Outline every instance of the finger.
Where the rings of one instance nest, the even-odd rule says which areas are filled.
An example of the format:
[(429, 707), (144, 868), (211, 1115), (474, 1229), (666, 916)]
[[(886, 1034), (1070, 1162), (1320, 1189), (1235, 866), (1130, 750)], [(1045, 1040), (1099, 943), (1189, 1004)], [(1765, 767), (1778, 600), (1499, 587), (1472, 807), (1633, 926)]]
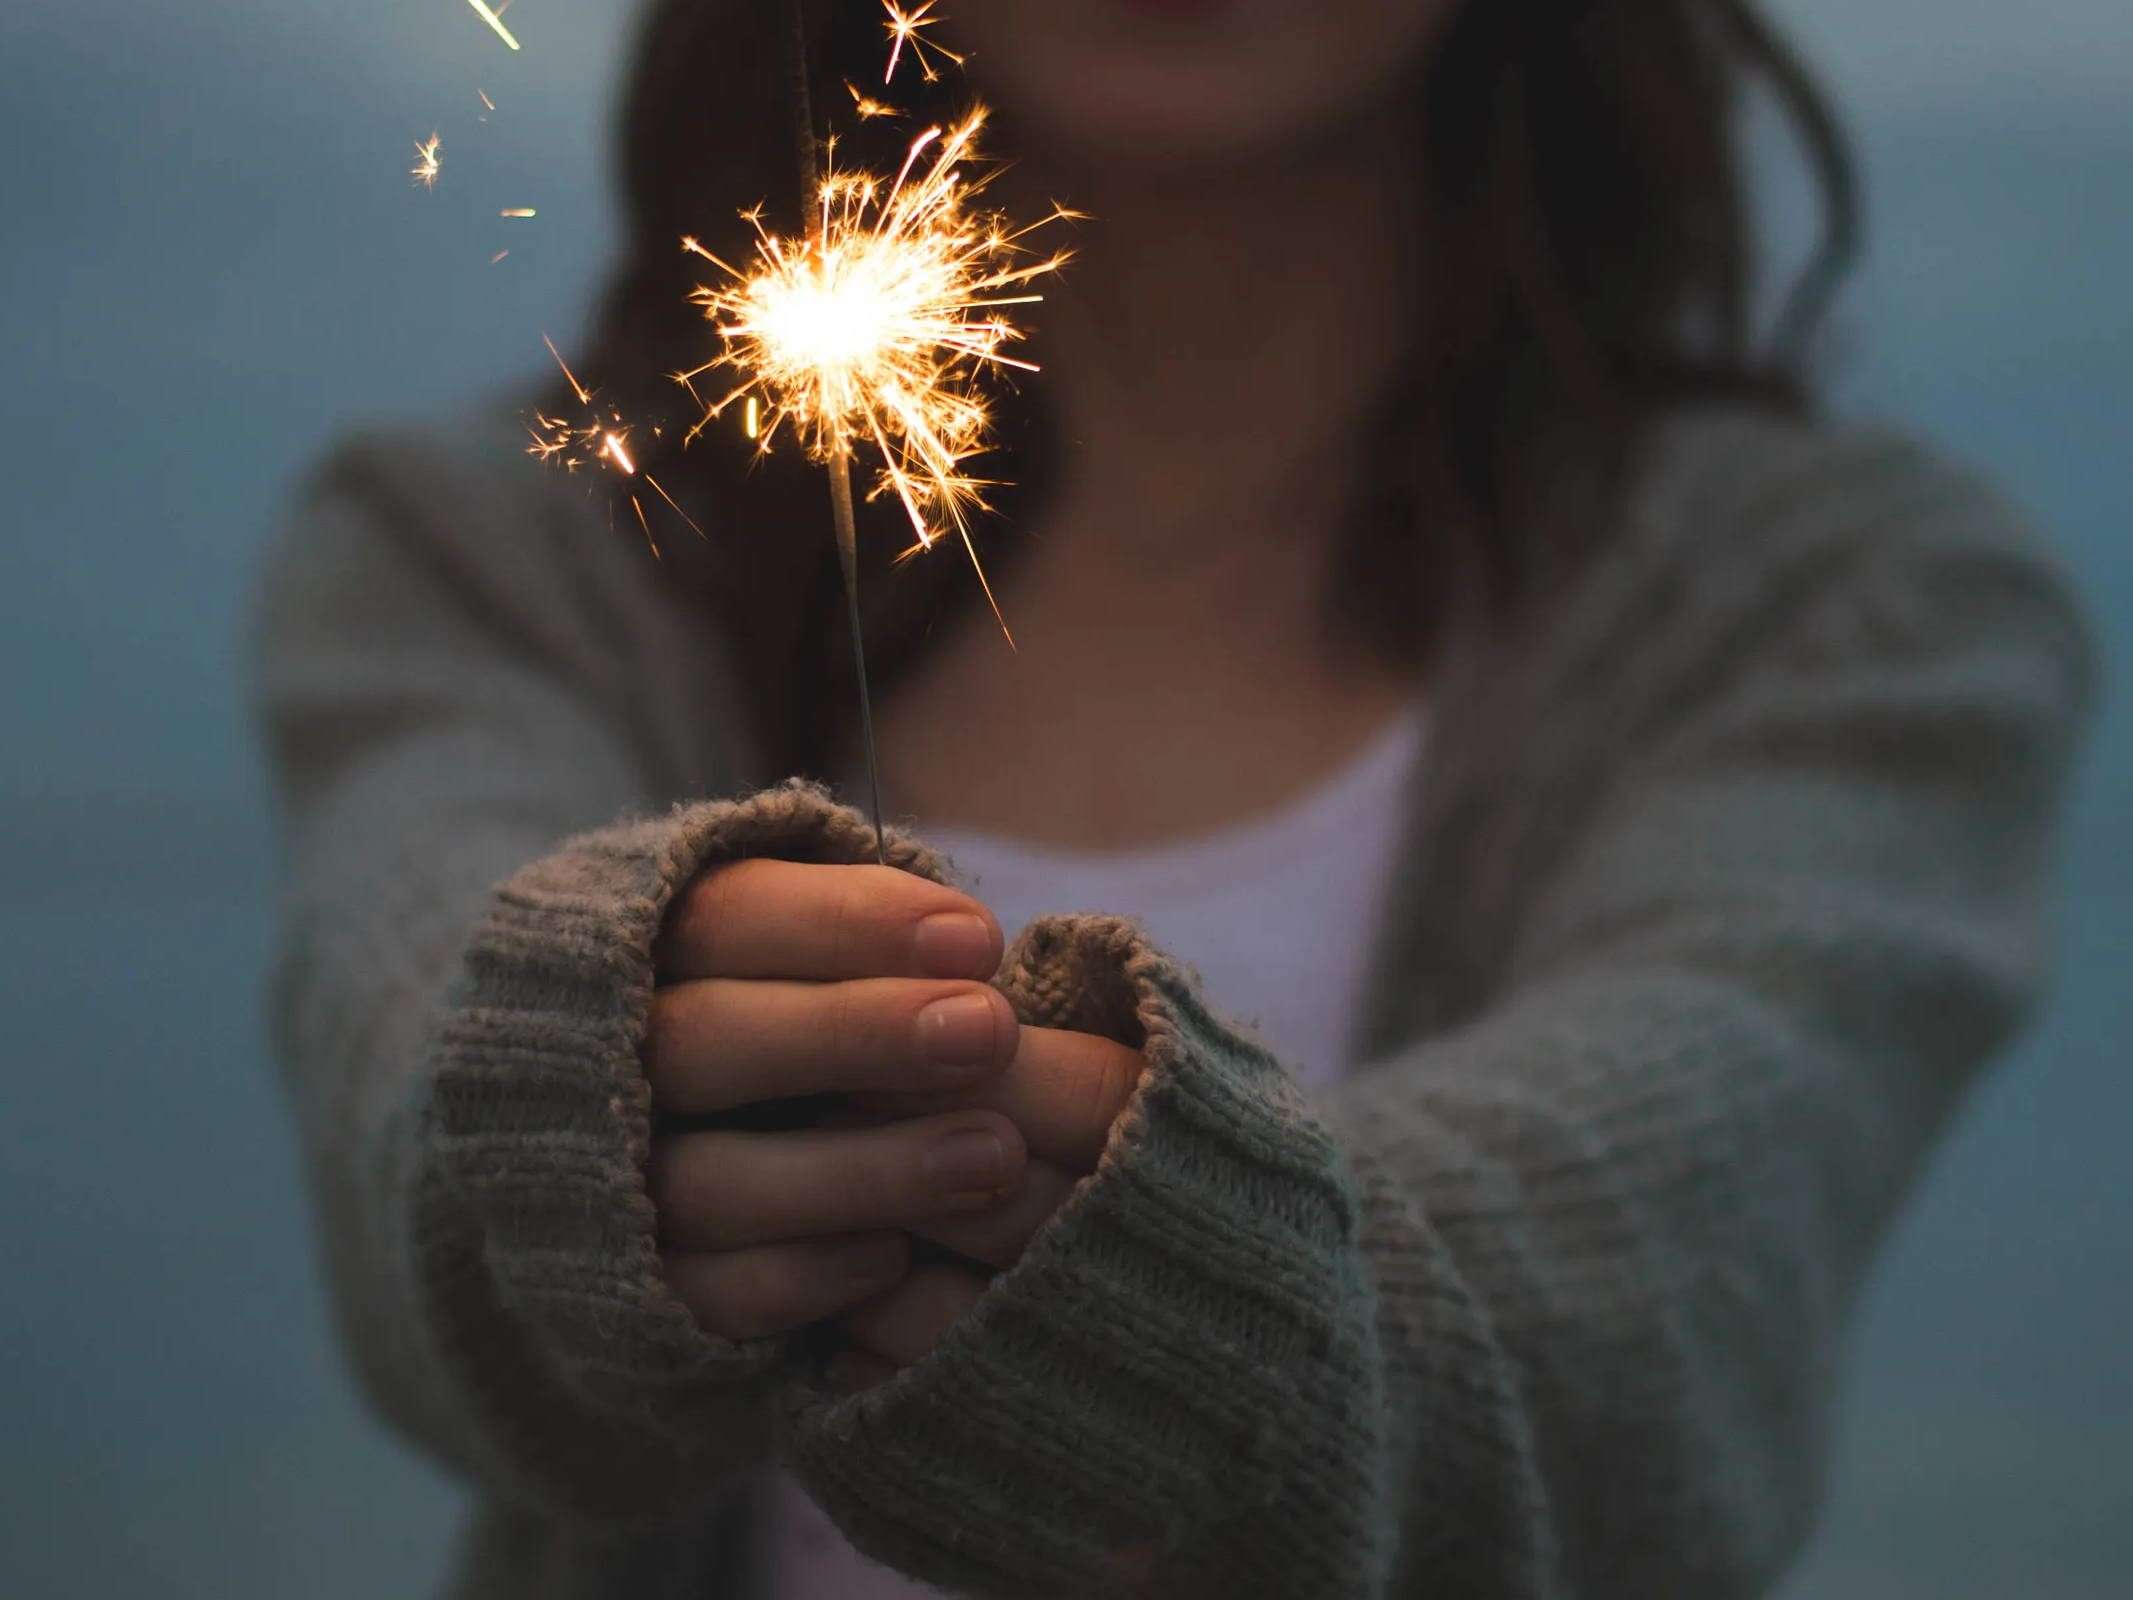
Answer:
[(1030, 1240), (1050, 1220), (1081, 1178), (1049, 1161), (1030, 1159), (1020, 1190), (1000, 1202), (974, 1214), (936, 1219), (910, 1228), (912, 1235), (941, 1245), (971, 1259), (1004, 1270), (1019, 1261)]
[(641, 1055), (656, 1107), (675, 1113), (707, 1113), (763, 1101), (835, 1090), (964, 1087), (1002, 1070), (1014, 1056), (1020, 1027), (1005, 996), (977, 981), (878, 978), (822, 983), (753, 979), (708, 979), (677, 983), (653, 993)]
[(980, 1109), (997, 1111), (1019, 1127), (1031, 1153), (1076, 1173), (1093, 1172), (1106, 1146), (1112, 1127), (1136, 1090), (1145, 1064), (1139, 1053), (1112, 1040), (1090, 1034), (1022, 1026), (1014, 1058), (1007, 1068), (969, 1088), (950, 1090), (863, 1090), (850, 1096), (854, 1108), (879, 1114), (911, 1116)]
[[(951, 1216), (909, 1227), (910, 1235), (944, 1246), (958, 1254), (1002, 1270), (1015, 1264), (1039, 1229), (1051, 1219), (1083, 1176), (1039, 1157), (1032, 1150), (1019, 1190), (992, 1206), (967, 1215)], [(844, 1104), (827, 1114), (816, 1126), (827, 1127), (881, 1126), (899, 1120), (892, 1115)]]
[(967, 1315), (984, 1292), (984, 1280), (965, 1270), (940, 1263), (913, 1268), (891, 1289), (837, 1316), (838, 1326), (855, 1344), (901, 1368), (914, 1365), (930, 1353), (950, 1327)]
[(882, 1293), (902, 1276), (909, 1266), (910, 1240), (899, 1230), (786, 1240), (716, 1253), (672, 1252), (662, 1258), (669, 1287), (707, 1331), (731, 1340), (756, 1339), (782, 1333), (836, 1313)]
[(843, 866), (751, 859), (722, 865), (700, 876), (675, 898), (654, 953), (661, 981), (714, 977), (757, 977), (831, 980), (883, 976), (985, 979), (995, 971), (1004, 945), (1000, 927), (987, 909), (968, 895), (903, 871), (874, 865)]
[[(653, 1140), (646, 1179), (663, 1242), (682, 1250), (727, 1250), (783, 1239), (920, 1224), (997, 1205), (1022, 1181), (1027, 1151), (1014, 1125), (995, 1114), (962, 1112), (865, 1128), (764, 1133), (727, 1130), (683, 1133)], [(935, 1159), (943, 1153), (977, 1161), (973, 1166)]]

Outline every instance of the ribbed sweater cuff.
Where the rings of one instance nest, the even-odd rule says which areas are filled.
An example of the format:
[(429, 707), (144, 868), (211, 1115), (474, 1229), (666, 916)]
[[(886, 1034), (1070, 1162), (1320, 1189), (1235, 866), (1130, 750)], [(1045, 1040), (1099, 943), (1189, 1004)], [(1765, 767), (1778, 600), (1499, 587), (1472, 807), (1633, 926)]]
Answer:
[(992, 1596), (1348, 1597), (1374, 1592), (1386, 1554), (1382, 1381), (1374, 1331), (1375, 1295), (1358, 1246), (1359, 1200), (1343, 1155), (1278, 1062), (1210, 1016), (1191, 978), (1128, 921), (1083, 915), (1036, 922), (1009, 950), (999, 982), (1025, 1023), (1107, 1033), (1142, 1050), (1146, 1064), (1138, 1091), (1115, 1123), (1102, 1162), (926, 1359), (858, 1396), (830, 1394), (805, 1375), (788, 1375), (777, 1391), (778, 1452), (848, 1538), (872, 1557), (941, 1587)]
[[(873, 837), (859, 816), (797, 782), (735, 802), (702, 802), (577, 836), (500, 885), (467, 944), (420, 1115), (415, 1244), (442, 1339), (467, 1383), (513, 1388), (512, 1414), (529, 1419), (512, 1452), (537, 1472), (573, 1447), (572, 1414), (606, 1434), (637, 1429), (650, 1445), (641, 1464), (718, 1460), (738, 1392), (761, 1383), (788, 1353), (789, 1336), (735, 1343), (704, 1332), (664, 1283), (645, 1175), (652, 1109), (639, 1055), (654, 983), (654, 943), (672, 899), (698, 874), (721, 861), (756, 856), (831, 863), (873, 860)], [(939, 860), (909, 841), (891, 840), (890, 863), (938, 880)], [(617, 1511), (646, 1486), (616, 1484)], [(490, 1314), (456, 1314), (453, 1309), (490, 1305)], [(671, 1493), (698, 1486), (660, 1482)]]

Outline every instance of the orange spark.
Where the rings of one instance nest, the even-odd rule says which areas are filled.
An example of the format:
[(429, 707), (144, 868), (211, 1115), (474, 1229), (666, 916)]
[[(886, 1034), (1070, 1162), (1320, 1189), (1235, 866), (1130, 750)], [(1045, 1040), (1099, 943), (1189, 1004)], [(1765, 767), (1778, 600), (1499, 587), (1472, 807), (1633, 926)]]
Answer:
[(909, 44), (926, 82), (938, 82), (939, 72), (929, 57), (929, 52), (955, 65), (963, 65), (964, 58), (921, 36), (920, 30), (942, 20), (932, 15), (937, 0), (921, 0), (907, 11), (891, 0), (883, 0), (889, 19), (885, 27), (893, 44), (883, 82), (892, 82), (905, 45)]
[[(652, 489), (693, 532), (704, 538), (703, 531), (658, 480), (641, 471), (628, 446), (631, 427), (617, 409), (602, 404), (595, 393), (581, 382), (546, 334), (542, 339), (588, 419), (580, 422), (535, 411), (531, 419), (528, 453), (543, 461), (558, 464), (567, 472), (575, 475), (581, 467), (605, 463)], [(646, 513), (634, 493), (630, 500), (642, 524)], [(656, 556), (659, 552), (646, 524), (646, 534)], [(649, 429), (655, 439), (662, 435), (657, 426)]]
[(632, 494), (629, 501), (639, 520), (649, 546), (656, 560), (663, 562), (663, 556), (652, 534), (640, 498)]
[(498, 251), (491, 259), (490, 264), (494, 265), (500, 262), (507, 257), (511, 253), (509, 249)]
[(590, 405), (592, 397), (572, 372), (549, 337), (544, 334), (543, 340), (551, 355), (555, 359), (580, 403)]
[(537, 211), (533, 208), (511, 208), (502, 210), (499, 215), (503, 218), (533, 218), (537, 216)]
[(433, 187), (441, 169), (441, 140), (435, 132), (425, 141), (417, 141), (415, 147), (418, 153), (418, 163), (409, 170), (415, 181), (427, 188)]
[(859, 116), (863, 119), (871, 119), (879, 117), (896, 117), (902, 114), (893, 108), (864, 94), (858, 87), (847, 80), (846, 87), (852, 97)]

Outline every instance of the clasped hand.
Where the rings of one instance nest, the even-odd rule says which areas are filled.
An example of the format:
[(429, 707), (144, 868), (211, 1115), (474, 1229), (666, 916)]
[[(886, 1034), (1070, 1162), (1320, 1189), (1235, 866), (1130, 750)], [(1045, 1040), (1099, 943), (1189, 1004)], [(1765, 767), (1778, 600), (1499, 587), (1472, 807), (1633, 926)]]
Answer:
[(734, 1340), (764, 1337), (834, 1316), (849, 1344), (837, 1365), (849, 1386), (865, 1386), (921, 1359), (983, 1292), (978, 1274), (943, 1262), (912, 1263), (911, 1239), (924, 1238), (993, 1268), (1010, 1267), (1080, 1176), (1091, 1172), (1142, 1071), (1139, 1054), (1106, 1037), (1019, 1025), (1004, 997), (987, 985), (1002, 956), (1002, 930), (982, 904), (952, 889), (891, 868), (745, 860), (704, 873), (678, 899), (662, 932), (643, 1063), (657, 1110), (697, 1115), (801, 1096), (841, 1094), (838, 1110), (811, 1126), (787, 1131), (688, 1131), (654, 1139), (648, 1173), (668, 1282), (705, 1329)]

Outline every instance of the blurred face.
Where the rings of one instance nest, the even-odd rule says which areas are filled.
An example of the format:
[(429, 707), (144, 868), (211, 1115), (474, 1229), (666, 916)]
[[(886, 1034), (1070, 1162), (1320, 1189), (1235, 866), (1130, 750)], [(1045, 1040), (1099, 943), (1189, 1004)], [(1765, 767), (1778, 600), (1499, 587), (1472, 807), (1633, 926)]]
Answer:
[(955, 41), (970, 52), (969, 71), (982, 90), (1039, 146), (1076, 164), (1130, 164), (1135, 170), (1174, 176), (1273, 159), (1379, 120), (1403, 95), (1459, 0), (959, 0), (952, 10)]

